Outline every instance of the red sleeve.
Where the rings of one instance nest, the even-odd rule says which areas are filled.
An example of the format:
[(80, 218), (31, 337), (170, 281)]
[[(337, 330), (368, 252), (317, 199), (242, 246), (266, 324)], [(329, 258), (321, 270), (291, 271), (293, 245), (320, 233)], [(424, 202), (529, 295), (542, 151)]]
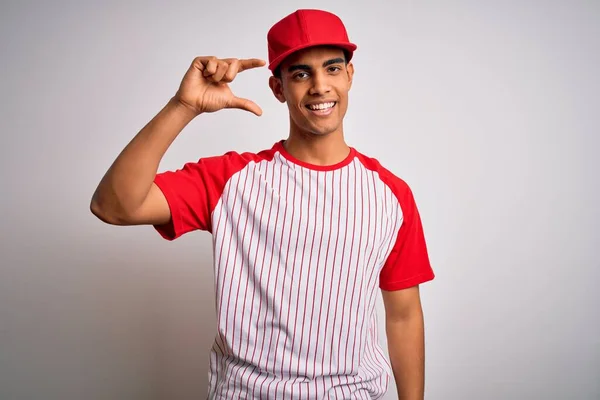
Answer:
[(389, 291), (408, 288), (434, 279), (434, 273), (430, 264), (425, 238), (419, 213), (411, 189), (403, 182), (392, 188), (399, 200), (403, 219), (393, 248), (380, 273), (380, 288)]
[(230, 152), (225, 155), (203, 158), (196, 162), (186, 163), (181, 169), (160, 173), (155, 176), (154, 182), (164, 194), (170, 207), (171, 217), (170, 222), (164, 225), (155, 225), (154, 227), (162, 237), (168, 240), (173, 240), (189, 232), (196, 230), (212, 231), (211, 221), (212, 213), (220, 197), (227, 182), (233, 174), (240, 171), (247, 163), (243, 156), (234, 152)]

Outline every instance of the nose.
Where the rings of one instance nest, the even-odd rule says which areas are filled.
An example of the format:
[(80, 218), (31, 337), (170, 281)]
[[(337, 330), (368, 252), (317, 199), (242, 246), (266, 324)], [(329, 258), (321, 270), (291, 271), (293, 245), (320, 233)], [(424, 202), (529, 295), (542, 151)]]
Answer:
[(321, 95), (330, 92), (331, 88), (328, 78), (325, 73), (319, 72), (313, 73), (312, 84), (309, 93), (316, 96)]

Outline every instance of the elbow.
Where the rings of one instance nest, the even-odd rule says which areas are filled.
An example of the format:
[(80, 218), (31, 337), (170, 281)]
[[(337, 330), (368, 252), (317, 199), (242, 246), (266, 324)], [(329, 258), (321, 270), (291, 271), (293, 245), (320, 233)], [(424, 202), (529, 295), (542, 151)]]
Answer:
[(108, 214), (97, 201), (93, 199), (90, 203), (90, 212), (100, 220), (105, 223), (113, 225), (116, 225), (116, 218), (112, 217), (109, 212)]
[(90, 209), (91, 213), (104, 223), (112, 225), (126, 225), (126, 219), (121, 216), (116, 212), (109, 207), (106, 206), (102, 201), (98, 199), (98, 197), (95, 193), (90, 203)]

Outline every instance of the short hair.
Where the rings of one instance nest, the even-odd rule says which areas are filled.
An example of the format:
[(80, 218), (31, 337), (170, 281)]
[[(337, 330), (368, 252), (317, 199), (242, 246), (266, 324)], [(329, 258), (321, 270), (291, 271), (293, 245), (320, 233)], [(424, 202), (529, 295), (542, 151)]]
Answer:
[[(273, 76), (274, 76), (277, 78), (281, 78), (281, 64), (284, 62), (282, 61), (275, 69), (273, 72)], [(340, 49), (343, 51), (344, 55), (344, 59), (346, 66), (348, 63), (349, 58), (350, 60), (350, 55), (348, 51), (344, 49)]]

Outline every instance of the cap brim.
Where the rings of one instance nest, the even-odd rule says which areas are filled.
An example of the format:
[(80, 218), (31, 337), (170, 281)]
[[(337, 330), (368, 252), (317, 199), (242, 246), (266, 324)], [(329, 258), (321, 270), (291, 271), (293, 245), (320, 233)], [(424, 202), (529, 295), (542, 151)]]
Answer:
[(281, 54), (276, 58), (272, 60), (268, 67), (272, 72), (279, 66), (283, 60), (292, 54), (300, 50), (312, 47), (319, 46), (330, 46), (339, 47), (349, 52), (349, 57), (348, 62), (352, 57), (354, 52), (357, 48), (357, 44), (346, 42), (331, 42), (315, 42), (308, 44), (301, 45), (293, 48)]

